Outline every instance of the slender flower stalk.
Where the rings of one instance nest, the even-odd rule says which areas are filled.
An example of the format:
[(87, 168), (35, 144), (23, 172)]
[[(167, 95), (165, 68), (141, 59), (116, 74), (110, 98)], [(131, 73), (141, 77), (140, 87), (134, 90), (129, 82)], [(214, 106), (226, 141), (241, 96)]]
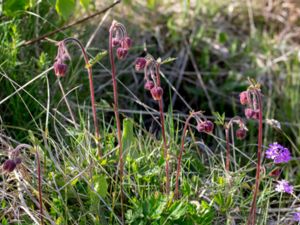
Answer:
[[(23, 149), (30, 149), (33, 147), (27, 144), (19, 144), (16, 148), (11, 151), (9, 155), (9, 159), (8, 159), (4, 162), (2, 167), (5, 172), (10, 172), (14, 171), (17, 166), (17, 165), (22, 163), (22, 160), (20, 156), (20, 151)], [(40, 159), (37, 149), (36, 151), (37, 169), (38, 185), (39, 199), (40, 217), (41, 225), (45, 224), (44, 223), (43, 205), (42, 202), (43, 199), (42, 194), (42, 181), (41, 168)]]
[[(184, 125), (183, 132), (181, 140), (181, 146), (179, 154), (177, 160), (177, 168), (175, 184), (175, 190), (174, 194), (175, 198), (178, 198), (179, 196), (179, 180), (181, 168), (181, 165), (182, 155), (184, 151), (184, 147), (185, 139), (187, 133), (187, 129), (189, 125), (190, 120), (193, 118), (195, 118), (198, 124), (197, 125), (197, 130), (200, 132), (204, 132), (211, 133), (213, 130), (213, 126), (211, 126), (212, 122), (204, 118), (202, 111), (197, 111), (199, 112), (191, 112), (190, 114), (187, 118)], [(201, 117), (203, 118), (205, 119), (201, 119)], [(205, 128), (206, 126), (206, 130)]]
[(169, 162), (169, 156), (168, 147), (165, 129), (165, 121), (163, 107), (163, 90), (161, 86), (160, 71), (160, 60), (156, 60), (149, 54), (147, 54), (147, 56), (143, 58), (138, 58), (136, 61), (135, 66), (136, 70), (140, 71), (144, 69), (144, 78), (146, 82), (144, 86), (146, 90), (149, 90), (153, 99), (154, 100), (158, 102), (159, 106), (160, 120), (162, 132), (163, 146), (163, 153), (165, 161), (165, 166), (166, 182), (165, 191), (168, 195), (170, 191), (170, 185)]
[(256, 223), (256, 209), (257, 197), (259, 189), (260, 181), (261, 160), (262, 150), (262, 139), (263, 135), (262, 114), (262, 95), (260, 89), (260, 85), (258, 84), (252, 84), (248, 89), (248, 96), (252, 95), (252, 99), (248, 97), (248, 105), (250, 105), (255, 113), (258, 112), (258, 115), (255, 115), (251, 118), (256, 119), (258, 119), (258, 138), (257, 159), (256, 173), (255, 180), (255, 187), (252, 202), (250, 211), (247, 223), (249, 225), (255, 225)]
[(113, 21), (111, 26), (109, 30), (109, 55), (111, 66), (111, 70), (113, 87), (114, 103), (113, 107), (117, 126), (117, 136), (119, 148), (119, 163), (120, 175), (119, 180), (120, 178), (121, 198), (121, 214), (123, 224), (124, 222), (124, 209), (123, 205), (124, 197), (122, 183), (123, 185), (123, 171), (124, 167), (123, 162), (122, 136), (121, 125), (118, 108), (118, 90), (116, 76), (116, 69), (114, 59), (113, 48), (118, 47), (116, 52), (118, 59), (124, 59), (127, 55), (128, 51), (131, 46), (131, 39), (127, 35), (126, 29), (123, 24), (116, 22), (118, 21)]
[(243, 121), (240, 117), (237, 116), (232, 118), (231, 119), (228, 123), (225, 123), (224, 128), (225, 128), (226, 146), (226, 159), (225, 168), (228, 173), (230, 169), (230, 147), (229, 134), (230, 128), (234, 127), (233, 126), (233, 124), (237, 124), (239, 127), (239, 128), (236, 132), (236, 137), (241, 140), (245, 138), (247, 130), (247, 129)]
[[(64, 62), (69, 59), (70, 59), (70, 56), (65, 45), (69, 42), (73, 42), (77, 44), (79, 47), (83, 55), (85, 62), (88, 74), (90, 91), (91, 102), (93, 118), (95, 132), (95, 136), (96, 142), (98, 149), (98, 154), (100, 158), (102, 155), (101, 147), (100, 142), (100, 136), (96, 112), (95, 100), (94, 89), (92, 73), (92, 66), (90, 65), (88, 56), (86, 51), (84, 47), (78, 39), (70, 37), (63, 40), (58, 43), (58, 51), (54, 65), (54, 70), (57, 77), (64, 77), (67, 70), (67, 66)], [(75, 120), (73, 113), (70, 110), (70, 108), (67, 103), (67, 105), (71, 115), (72, 119)]]

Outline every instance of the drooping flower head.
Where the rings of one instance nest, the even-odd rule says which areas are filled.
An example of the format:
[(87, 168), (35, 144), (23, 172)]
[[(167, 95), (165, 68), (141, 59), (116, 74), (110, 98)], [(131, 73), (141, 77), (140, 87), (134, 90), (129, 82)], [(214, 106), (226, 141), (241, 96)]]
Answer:
[(293, 191), (293, 186), (288, 183), (288, 181), (284, 180), (280, 180), (282, 181), (276, 181), (278, 182), (275, 189), (278, 192), (291, 194)]
[(271, 159), (277, 164), (280, 163), (287, 163), (290, 159), (291, 161), (291, 155), (289, 150), (276, 142), (274, 143), (269, 145), (269, 147), (266, 152), (266, 158)]
[(111, 43), (112, 48), (113, 47), (117, 47), (117, 49), (116, 51), (118, 59), (122, 60), (123, 59), (127, 57), (128, 51), (132, 45), (132, 41), (131, 41), (130, 37), (128, 37), (126, 29), (124, 25), (116, 21), (113, 21), (112, 26), (111, 24), (110, 31), (111, 35), (113, 35)]
[(138, 71), (144, 70), (144, 80), (146, 81), (144, 87), (146, 90), (150, 91), (152, 97), (155, 101), (159, 101), (162, 99), (163, 93), (163, 89), (160, 84), (160, 59), (156, 60), (149, 54), (148, 54), (144, 57), (140, 57), (136, 59), (135, 64), (135, 69)]
[(245, 91), (241, 92), (239, 96), (241, 104), (246, 106), (245, 111), (245, 115), (247, 119), (251, 119), (258, 120), (259, 118), (259, 113), (260, 111), (258, 107), (258, 95), (261, 95), (260, 91), (260, 87), (259, 84), (255, 84), (257, 85), (252, 85), (249, 87), (247, 91)]
[(58, 41), (58, 50), (57, 55), (55, 59), (54, 65), (54, 70), (55, 74), (57, 77), (61, 77), (65, 76), (67, 70), (67, 66), (65, 63), (66, 60), (70, 60), (70, 56), (65, 45), (64, 41), (60, 41), (59, 43)]

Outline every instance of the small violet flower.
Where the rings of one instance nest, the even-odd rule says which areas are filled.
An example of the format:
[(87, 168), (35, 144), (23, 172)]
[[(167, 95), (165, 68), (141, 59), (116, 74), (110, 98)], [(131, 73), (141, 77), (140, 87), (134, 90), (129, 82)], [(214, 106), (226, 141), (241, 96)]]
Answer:
[(295, 221), (300, 222), (300, 212), (296, 212), (295, 214), (294, 212), (293, 219)]
[(278, 185), (277, 183), (275, 190), (278, 192), (284, 192), (290, 194), (292, 194), (293, 190), (293, 186), (292, 185), (288, 185), (290, 184), (285, 180), (278, 181)]
[(291, 155), (289, 150), (281, 145), (275, 142), (275, 143), (269, 145), (269, 147), (266, 152), (266, 158), (274, 160), (274, 163), (278, 164), (279, 163), (287, 163), (290, 159), (291, 161)]

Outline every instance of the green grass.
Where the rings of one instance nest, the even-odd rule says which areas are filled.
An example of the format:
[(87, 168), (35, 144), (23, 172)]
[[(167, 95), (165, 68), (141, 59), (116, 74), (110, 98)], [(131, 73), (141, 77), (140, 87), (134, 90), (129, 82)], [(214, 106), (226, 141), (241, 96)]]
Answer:
[[(180, 185), (181, 198), (176, 200), (172, 192), (168, 197), (163, 193), (165, 181), (163, 147), (159, 122), (158, 106), (143, 88), (143, 75), (134, 71), (134, 60), (142, 54), (145, 42), (150, 53), (160, 58), (176, 57), (175, 61), (162, 65), (162, 85), (164, 89), (167, 136), (169, 144), (171, 172), (171, 190), (174, 191), (177, 159), (184, 121), (191, 110), (202, 110), (214, 121), (213, 111), (225, 114), (227, 120), (236, 115), (243, 116), (243, 108), (238, 102), (238, 94), (247, 88), (247, 78), (251, 77), (261, 83), (264, 96), (264, 129), (263, 150), (272, 142), (277, 141), (291, 150), (293, 158), (287, 165), (278, 166), (283, 169), (279, 179), (285, 179), (294, 185), (296, 197), (298, 195), (300, 178), (299, 167), (299, 106), (299, 64), (297, 43), (290, 39), (277, 40), (282, 25), (264, 18), (262, 5), (253, 0), (253, 19), (256, 31), (250, 30), (249, 7), (239, 1), (181, 1), (177, 2), (141, 1), (125, 1), (107, 13), (107, 17), (100, 17), (51, 36), (52, 40), (60, 40), (68, 36), (77, 36), (84, 43), (92, 41), (87, 50), (92, 59), (108, 48), (108, 27), (113, 18), (125, 24), (135, 43), (127, 59), (117, 63), (120, 110), (123, 126), (125, 172), (123, 186), (125, 198), (125, 224), (246, 224), (254, 187), (257, 135), (257, 122), (247, 121), (248, 133), (245, 141), (236, 140), (232, 146), (231, 173), (225, 173), (225, 143), (223, 126), (217, 126), (212, 135), (198, 133), (193, 122), (187, 135), (182, 162)], [(56, 54), (56, 45), (49, 41), (45, 41), (21, 48), (23, 41), (34, 38), (74, 20), (84, 17), (86, 12), (78, 5), (73, 16), (65, 22), (46, 0), (27, 8), (28, 12), (21, 12), (13, 17), (2, 16), (0, 22), (0, 148), (0, 163), (9, 157), (9, 150), (1, 143), (6, 140), (12, 149), (20, 143), (30, 144), (34, 148), (21, 152), (22, 162), (13, 173), (0, 173), (0, 224), (39, 224), (36, 149), (40, 154), (42, 162), (44, 216), (46, 224), (121, 224), (120, 184), (118, 180), (118, 152), (115, 123), (112, 107), (113, 96), (108, 56), (96, 60), (93, 65), (97, 110), (104, 155), (99, 159), (95, 144), (87, 77), (82, 57), (74, 47), (68, 46), (72, 56), (67, 76), (61, 79), (67, 99), (75, 115), (78, 130), (72, 123), (61, 91), (51, 68)], [(289, 224), (299, 202), (292, 195), (276, 193), (275, 189), (276, 179), (268, 174), (277, 167), (268, 160), (264, 160), (257, 206), (258, 224)], [(89, 13), (112, 2), (107, 1), (90, 6)], [(281, 124), (280, 130), (269, 124), (265, 119), (277, 119)], [(105, 22), (96, 29), (101, 18)], [(199, 75), (203, 79), (204, 87), (199, 80)]]

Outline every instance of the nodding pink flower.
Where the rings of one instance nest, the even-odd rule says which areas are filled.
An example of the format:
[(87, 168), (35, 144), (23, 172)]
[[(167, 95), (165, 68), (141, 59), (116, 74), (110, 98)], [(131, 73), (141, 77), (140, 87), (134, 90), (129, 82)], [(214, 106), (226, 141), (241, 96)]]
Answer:
[(157, 86), (155, 87), (154, 87), (150, 90), (152, 97), (155, 101), (157, 101), (161, 100), (161, 99), (163, 95), (163, 89), (161, 87)]
[(128, 49), (120, 47), (117, 49), (117, 55), (118, 59), (122, 60), (123, 59), (127, 56), (128, 50)]
[(243, 105), (247, 105), (249, 103), (248, 96), (248, 91), (245, 91), (241, 92), (239, 96), (240, 98), (240, 103)]
[(284, 180), (280, 180), (282, 181), (276, 181), (278, 182), (275, 189), (278, 192), (292, 194), (293, 192), (293, 186), (288, 183), (288, 181)]
[(236, 130), (236, 135), (237, 139), (241, 140), (245, 139), (247, 132), (248, 131), (244, 128), (242, 127)]
[(135, 67), (136, 71), (140, 71), (144, 69), (146, 65), (147, 62), (145, 58), (141, 57), (140, 57), (136, 59), (135, 63)]
[(64, 41), (60, 41), (58, 44), (58, 50), (57, 55), (55, 59), (54, 68), (55, 75), (58, 77), (64, 77), (66, 73), (67, 69), (67, 65), (64, 63), (65, 61), (70, 59), (70, 56), (65, 45)]
[(205, 132), (205, 123), (203, 122), (198, 122), (197, 125), (197, 127), (196, 127), (199, 133), (200, 132)]
[(207, 120), (206, 121), (198, 122), (197, 127), (196, 127), (198, 131), (198, 132), (202, 132), (211, 133), (212, 132), (214, 128), (214, 124), (211, 121)]
[(126, 49), (129, 49), (132, 45), (132, 40), (127, 36), (128, 37), (124, 37), (121, 42), (121, 46)]
[(205, 124), (205, 132), (210, 133), (213, 131), (214, 127), (214, 126), (213, 122), (212, 122), (208, 120), (204, 122)]
[(121, 41), (117, 38), (112, 38), (112, 47), (119, 47), (121, 45)]
[(249, 108), (246, 108), (245, 111), (245, 115), (247, 119), (248, 119), (252, 118), (254, 114), (255, 114), (253, 109)]
[(110, 28), (111, 47), (118, 47), (116, 52), (117, 54), (117, 58), (121, 60), (125, 58), (127, 55), (128, 51), (132, 45), (132, 42), (130, 38), (128, 37), (126, 29), (124, 25), (114, 20)]
[(150, 91), (150, 90), (154, 88), (155, 85), (154, 84), (152, 81), (149, 80), (145, 83), (144, 87), (145, 89)]
[(3, 170), (8, 172), (12, 172), (16, 167), (17, 165), (15, 161), (11, 159), (7, 159), (4, 163), (3, 166)]
[(60, 60), (58, 60), (54, 63), (53, 67), (54, 65), (54, 71), (56, 76), (59, 77), (64, 77), (66, 73), (67, 69), (67, 65)]

